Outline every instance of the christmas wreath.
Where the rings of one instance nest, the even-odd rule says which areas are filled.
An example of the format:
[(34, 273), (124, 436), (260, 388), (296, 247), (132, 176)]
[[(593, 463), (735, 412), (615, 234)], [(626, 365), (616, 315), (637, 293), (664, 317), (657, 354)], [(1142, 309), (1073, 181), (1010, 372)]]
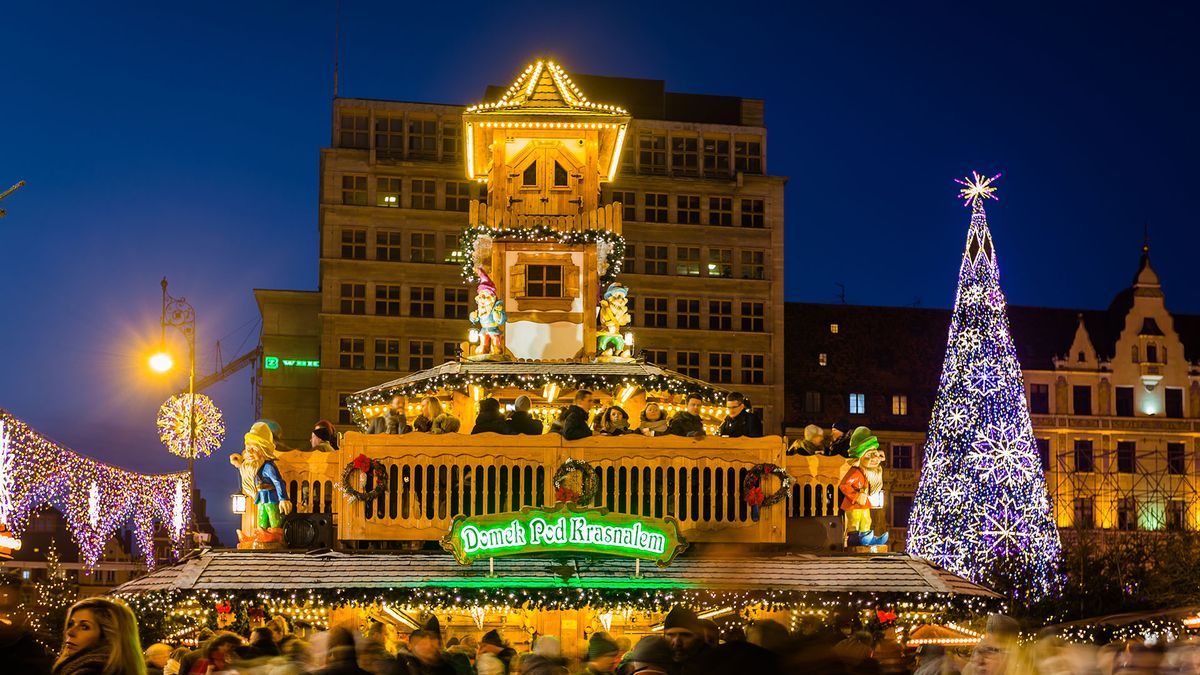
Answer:
[[(369, 503), (383, 495), (387, 488), (388, 478), (386, 469), (381, 462), (367, 458), (364, 454), (359, 454), (354, 460), (345, 466), (342, 475), (341, 489), (349, 496), (351, 500)], [(351, 481), (355, 471), (361, 472), (365, 476), (369, 474), (374, 476), (375, 480), (373, 489), (369, 491), (358, 490), (354, 485), (358, 481)]]
[[(585, 461), (567, 458), (558, 468), (553, 477), (556, 500), (562, 502), (572, 502), (585, 506), (590, 505), (595, 498), (598, 488), (598, 479), (592, 466)], [(581, 477), (581, 487), (578, 493), (566, 484), (568, 477), (577, 471)]]
[[(771, 464), (757, 464), (750, 468), (747, 472), (742, 485), (743, 500), (751, 507), (751, 516), (753, 521), (758, 521), (761, 508), (771, 506), (785, 499), (789, 494), (793, 479), (783, 467)], [(767, 475), (776, 475), (780, 480), (780, 489), (767, 496), (762, 489), (762, 479)]]

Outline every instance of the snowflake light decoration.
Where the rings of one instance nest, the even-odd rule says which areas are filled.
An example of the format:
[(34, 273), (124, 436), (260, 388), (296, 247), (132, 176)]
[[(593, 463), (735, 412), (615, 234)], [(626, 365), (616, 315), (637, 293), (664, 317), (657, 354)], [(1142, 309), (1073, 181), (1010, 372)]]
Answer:
[(1035, 450), (1028, 440), (1028, 434), (1021, 433), (1004, 422), (997, 425), (991, 425), (985, 430), (980, 430), (966, 458), (981, 467), (981, 477), (988, 481), (997, 481), (1008, 486), (1017, 486), (1032, 480), (1036, 470), (1034, 459)]
[(219, 449), (226, 433), (226, 429), (221, 413), (209, 397), (202, 394), (195, 394), (195, 440), (193, 445), (189, 434), (191, 413), (187, 394), (179, 394), (171, 397), (160, 407), (157, 419), (159, 438), (171, 453), (187, 458), (192, 447), (196, 450), (194, 457), (208, 456), (214, 450)]
[(978, 328), (968, 328), (961, 331), (957, 341), (960, 349), (966, 352), (973, 352), (981, 348), (983, 338)]

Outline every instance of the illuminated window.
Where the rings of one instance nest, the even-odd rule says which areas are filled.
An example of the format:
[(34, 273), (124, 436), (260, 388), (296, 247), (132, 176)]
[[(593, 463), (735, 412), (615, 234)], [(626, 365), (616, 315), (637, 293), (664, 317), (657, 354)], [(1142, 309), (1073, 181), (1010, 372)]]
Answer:
[(709, 300), (709, 330), (716, 330), (727, 331), (732, 330), (732, 302), (727, 300)]
[(666, 174), (666, 134), (644, 131), (639, 134), (638, 139), (639, 164), (638, 171), (643, 174)]
[(1130, 417), (1134, 416), (1134, 388), (1130, 386), (1116, 386), (1115, 392), (1116, 416)]
[(418, 209), (436, 209), (436, 182), (432, 180), (415, 179), (411, 181), (411, 208)]
[(699, 138), (688, 136), (672, 136), (671, 141), (672, 161), (672, 173), (675, 175), (694, 176), (699, 174), (698, 147)]
[(818, 356), (818, 362), (820, 366), (826, 366), (828, 361), (826, 353), (820, 353)]
[(410, 295), (409, 316), (415, 317), (432, 318), (435, 316), (434, 305), (435, 307), (434, 298), (435, 289), (432, 287), (424, 287), (414, 286), (410, 288)]
[(752, 174), (759, 174), (763, 173), (762, 162), (762, 144), (760, 140), (735, 140), (734, 147), (734, 165), (735, 171)]
[(342, 203), (346, 205), (367, 205), (367, 176), (363, 175), (342, 175)]
[(1117, 473), (1132, 474), (1137, 472), (1136, 461), (1136, 441), (1117, 441)]
[(416, 371), (431, 368), (433, 367), (433, 342), (426, 340), (409, 340), (409, 371)]
[(680, 329), (699, 329), (700, 325), (700, 301), (697, 299), (677, 299), (676, 316), (676, 327)]
[(1093, 442), (1090, 440), (1074, 440), (1074, 449), (1075, 471), (1085, 473), (1094, 472), (1095, 467)]
[(676, 353), (676, 370), (682, 374), (690, 377), (699, 378), (700, 374), (699, 364), (700, 358), (699, 352), (689, 351), (680, 351)]
[(804, 399), (804, 413), (819, 413), (823, 412), (822, 395), (820, 391), (806, 391)]
[(751, 332), (760, 332), (764, 331), (765, 317), (765, 308), (764, 303), (758, 302), (741, 302), (741, 330)]
[(839, 332), (839, 324), (835, 323), (831, 323), (829, 327), (830, 329), (830, 333), (833, 334), (838, 334)]
[(366, 229), (343, 229), (341, 233), (341, 257), (347, 259), (353, 259), (362, 260), (366, 259)]
[(892, 414), (898, 416), (903, 416), (908, 414), (908, 401), (906, 395), (892, 395)]
[(849, 396), (849, 414), (865, 414), (865, 395), (861, 393), (851, 393)]
[(379, 316), (395, 316), (397, 317), (401, 315), (401, 287), (398, 285), (391, 285), (377, 284), (375, 287), (375, 314)]
[(675, 274), (686, 276), (699, 276), (701, 271), (700, 254), (700, 247), (676, 247), (676, 257)]
[(380, 207), (391, 208), (399, 208), (400, 204), (402, 188), (402, 179), (393, 177), (377, 177), (376, 200), (376, 205)]
[(402, 261), (402, 244), (403, 236), (401, 232), (395, 231), (378, 231), (376, 235), (376, 259), (382, 261), (389, 261), (398, 262)]
[(661, 297), (643, 297), (643, 326), (655, 328), (668, 328), (668, 299)]
[(443, 234), (443, 247), (444, 249), (443, 262), (450, 264), (461, 264), (463, 254), (460, 249), (460, 244), (459, 235), (455, 234)]
[(527, 277), (526, 297), (557, 298), (563, 297), (563, 269), (561, 265), (531, 265), (527, 265), (526, 272)]
[(1077, 497), (1074, 501), (1074, 524), (1076, 528), (1083, 529), (1094, 529), (1095, 525), (1095, 502), (1093, 497)]
[(732, 249), (724, 248), (710, 248), (708, 257), (707, 272), (710, 277), (730, 278), (733, 276)]
[(458, 124), (448, 123), (443, 123), (442, 128), (442, 161), (450, 161), (458, 159), (461, 155), (460, 131)]
[(408, 129), (408, 146), (410, 158), (437, 159), (437, 120), (410, 119)]
[(365, 338), (339, 338), (339, 367), (343, 369), (365, 369), (365, 357), (364, 352)]
[(636, 208), (636, 193), (629, 191), (612, 191), (609, 203), (620, 203), (622, 210), (622, 219), (626, 221), (637, 221)]
[(1030, 412), (1033, 414), (1049, 414), (1049, 385), (1034, 383), (1030, 385)]
[(364, 113), (358, 113), (341, 110), (339, 124), (339, 147), (347, 148), (368, 149), (368, 115)]
[(643, 268), (645, 274), (651, 274), (664, 275), (668, 273), (668, 247), (664, 246), (650, 245), (644, 246), (645, 256)]
[(469, 315), (469, 307), (468, 290), (464, 288), (444, 288), (444, 318), (451, 319), (466, 319)]
[(400, 366), (400, 340), (396, 339), (375, 339), (374, 344), (374, 368), (377, 370), (399, 370)]
[(763, 228), (765, 225), (765, 201), (762, 199), (740, 199), (741, 212), (740, 223), (742, 227), (753, 228)]
[(471, 183), (460, 181), (448, 181), (445, 185), (445, 210), (464, 212), (468, 211), (471, 195)]
[(732, 226), (732, 198), (728, 197), (709, 197), (709, 210), (707, 223), (710, 225), (723, 226)]
[(376, 158), (381, 161), (400, 160), (404, 159), (404, 119), (402, 115), (395, 116), (377, 115), (375, 119), (375, 134)]
[(340, 311), (344, 314), (366, 314), (365, 310), (366, 284), (341, 283), (340, 288)]
[(701, 220), (700, 207), (700, 197), (695, 195), (677, 195), (676, 202), (676, 222), (682, 224), (700, 224)]
[(726, 177), (730, 175), (730, 146), (728, 138), (721, 138), (705, 137), (703, 143), (703, 169), (706, 176)]
[(893, 444), (891, 447), (891, 468), (896, 469), (914, 469), (914, 450), (912, 445), (899, 445)]
[(765, 279), (765, 252), (761, 250), (741, 250), (741, 278), (746, 279)]
[(1168, 474), (1173, 475), (1185, 475), (1187, 472), (1186, 447), (1184, 443), (1176, 442), (1169, 442), (1167, 445), (1167, 466)]
[(664, 223), (668, 222), (668, 195), (664, 193), (648, 193), (644, 193), (644, 218), (645, 222), (658, 223)]
[(732, 366), (733, 356), (731, 353), (716, 352), (710, 352), (708, 356), (709, 364), (709, 378), (712, 382), (721, 383), (732, 383), (733, 379), (733, 370)]
[(409, 262), (430, 263), (436, 262), (437, 258), (436, 253), (436, 236), (432, 233), (425, 233), (418, 232), (414, 233), (410, 233), (409, 241), (410, 245), (409, 252)]

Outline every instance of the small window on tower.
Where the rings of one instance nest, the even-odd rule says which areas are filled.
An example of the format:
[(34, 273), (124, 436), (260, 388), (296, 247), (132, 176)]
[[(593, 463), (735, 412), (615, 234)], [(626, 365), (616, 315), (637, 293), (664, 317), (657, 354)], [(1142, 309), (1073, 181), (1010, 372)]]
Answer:
[(563, 297), (562, 267), (557, 265), (528, 265), (527, 270), (527, 282), (526, 293), (527, 297), (559, 298)]
[(536, 186), (538, 182), (537, 177), (537, 162), (535, 159), (524, 171), (522, 177), (522, 186)]
[(567, 170), (557, 161), (554, 162), (554, 187), (569, 187), (569, 175)]

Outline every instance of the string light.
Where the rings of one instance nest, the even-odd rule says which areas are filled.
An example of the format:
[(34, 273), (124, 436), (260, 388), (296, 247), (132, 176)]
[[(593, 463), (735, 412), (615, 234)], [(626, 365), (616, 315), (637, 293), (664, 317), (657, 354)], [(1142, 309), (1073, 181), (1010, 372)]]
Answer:
[(517, 227), (495, 228), (484, 226), (474, 226), (466, 228), (460, 238), (459, 253), (461, 257), (462, 276), (467, 284), (476, 284), (479, 280), (476, 271), (478, 249), (490, 250), (491, 241), (499, 238), (529, 242), (556, 243), (567, 245), (581, 245), (596, 244), (598, 253), (599, 286), (603, 287), (614, 281), (621, 271), (624, 259), (625, 241), (621, 235), (607, 230), (559, 230), (543, 225), (527, 228)]
[(172, 454), (187, 458), (194, 447), (195, 457), (209, 456), (212, 451), (220, 448), (226, 432), (225, 426), (221, 413), (210, 398), (202, 394), (195, 394), (194, 429), (195, 438), (193, 444), (190, 433), (192, 413), (188, 394), (178, 394), (169, 398), (159, 409), (157, 420), (160, 440)]

